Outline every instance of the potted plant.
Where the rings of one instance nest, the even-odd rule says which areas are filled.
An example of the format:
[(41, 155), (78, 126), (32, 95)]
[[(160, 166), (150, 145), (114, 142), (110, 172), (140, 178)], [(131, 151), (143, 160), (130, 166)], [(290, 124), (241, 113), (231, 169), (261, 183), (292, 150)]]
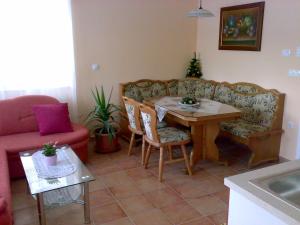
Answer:
[(187, 69), (186, 77), (192, 77), (199, 78), (203, 75), (201, 69), (200, 59), (197, 58), (196, 53), (197, 52), (194, 52), (194, 56), (191, 60)]
[(57, 147), (55, 143), (46, 143), (48, 144), (44, 144), (42, 148), (42, 153), (44, 156), (44, 158), (46, 165), (51, 166), (53, 166), (57, 164), (57, 157), (56, 150), (57, 152)]
[(99, 153), (107, 153), (117, 151), (121, 148), (120, 147), (118, 136), (120, 130), (116, 122), (117, 111), (119, 113), (119, 107), (111, 103), (111, 97), (113, 89), (111, 89), (110, 94), (108, 100), (106, 97), (104, 91), (103, 86), (101, 86), (101, 91), (99, 92), (97, 86), (94, 91), (92, 89), (92, 94), (95, 104), (93, 108), (88, 115), (87, 119), (87, 123), (93, 123), (93, 130), (95, 137), (96, 146), (95, 147), (95, 151)]

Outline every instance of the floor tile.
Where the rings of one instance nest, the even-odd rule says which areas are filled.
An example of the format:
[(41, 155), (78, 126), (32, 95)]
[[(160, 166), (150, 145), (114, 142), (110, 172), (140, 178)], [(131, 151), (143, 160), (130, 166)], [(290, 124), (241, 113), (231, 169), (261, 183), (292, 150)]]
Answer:
[(28, 187), (27, 183), (25, 179), (16, 179), (18, 180), (13, 180), (12, 183), (11, 187), (11, 191), (14, 195), (16, 193), (20, 193), (24, 194), (28, 193)]
[(229, 200), (230, 192), (228, 188), (227, 187), (224, 191), (218, 192), (214, 194), (213, 195), (217, 197), (227, 204), (227, 205), (229, 204)]
[[(124, 218), (116, 220), (106, 223), (98, 224), (101, 225), (133, 225), (133, 223), (131, 223), (131, 221), (127, 218)], [(99, 225), (97, 224), (95, 223), (95, 225)]]
[(180, 203), (183, 201), (176, 192), (173, 191), (169, 188), (163, 188), (165, 189), (161, 189), (150, 192), (144, 194), (147, 200), (152, 203), (155, 207), (160, 208), (170, 205)]
[(154, 209), (154, 206), (142, 195), (138, 195), (132, 197), (120, 199), (119, 201), (122, 208), (123, 208), (127, 215), (132, 216), (145, 211), (149, 210)]
[(194, 198), (198, 198), (207, 195), (215, 193), (221, 191), (223, 191), (225, 188), (223, 184), (224, 183), (222, 183), (216, 179), (208, 179), (201, 182), (197, 182), (191, 183), (193, 182), (188, 182), (180, 186), (176, 187), (175, 186), (175, 190), (179, 192), (182, 196), (183, 198), (187, 199)]
[(113, 203), (105, 205), (104, 205), (100, 207), (94, 207), (91, 213), (92, 215), (92, 220), (93, 220), (95, 224), (99, 224), (106, 223), (119, 219), (120, 219), (127, 216), (117, 203)]
[(21, 210), (16, 210), (13, 212), (14, 216), (14, 224), (17, 225), (33, 225), (38, 224), (38, 217), (37, 208), (35, 207), (26, 207), (28, 208), (19, 209)]
[(142, 192), (137, 188), (136, 184), (132, 184), (128, 185), (128, 184), (126, 185), (119, 185), (110, 187), (109, 189), (116, 198), (127, 198), (133, 196), (142, 194)]
[(172, 223), (170, 223), (165, 215), (158, 209), (153, 209), (155, 210), (150, 210), (146, 212), (138, 214), (132, 217), (133, 222), (137, 225), (172, 225)]
[(189, 199), (188, 202), (199, 212), (204, 216), (208, 216), (214, 214), (227, 210), (227, 207), (225, 203), (218, 198), (213, 196), (204, 196), (204, 197), (193, 199)]
[(96, 180), (89, 183), (89, 190), (90, 192), (98, 190), (105, 189), (106, 187), (104, 183), (103, 178), (99, 176), (95, 176), (95, 178)]
[(193, 221), (181, 224), (182, 225), (220, 225), (218, 224), (214, 224), (212, 221), (205, 217), (198, 219)]
[(123, 185), (128, 185), (132, 184), (133, 180), (128, 175), (126, 172), (127, 171), (117, 171), (119, 172), (115, 172), (107, 174), (102, 176), (103, 178), (103, 180), (106, 186), (109, 187)]
[(225, 211), (215, 214), (209, 216), (209, 217), (215, 224), (220, 225), (218, 224), (223, 224), (228, 222), (228, 211)]
[(179, 202), (181, 203), (172, 204), (165, 207), (161, 208), (162, 212), (168, 217), (169, 221), (170, 221), (174, 224), (179, 224), (196, 219), (202, 217), (200, 213), (195, 210), (195, 209), (185, 202)]
[[(73, 204), (71, 205), (65, 205), (67, 206), (52, 209), (48, 209), (46, 212), (47, 220), (47, 225), (71, 225), (69, 224), (76, 225), (83, 225), (84, 223), (84, 215), (83, 206), (81, 205), (77, 205)], [(67, 215), (73, 215), (71, 216), (65, 216)]]
[(90, 205), (91, 207), (95, 207), (105, 205), (111, 203), (115, 201), (112, 196), (112, 195), (108, 189), (100, 189), (102, 190), (93, 191), (95, 192), (90, 192)]
[(147, 178), (153, 177), (153, 176), (150, 171), (147, 170), (142, 167), (137, 167), (139, 168), (134, 168), (127, 170), (127, 173), (129, 177), (135, 181)]
[(28, 193), (27, 192), (23, 193), (19, 192), (20, 193), (13, 193), (13, 209), (16, 210), (17, 210), (29, 207), (35, 207), (36, 205), (36, 200)]
[(167, 186), (163, 183), (158, 181), (158, 179), (153, 177), (149, 177), (151, 178), (147, 178), (136, 181), (135, 183), (139, 190), (144, 193), (165, 188)]

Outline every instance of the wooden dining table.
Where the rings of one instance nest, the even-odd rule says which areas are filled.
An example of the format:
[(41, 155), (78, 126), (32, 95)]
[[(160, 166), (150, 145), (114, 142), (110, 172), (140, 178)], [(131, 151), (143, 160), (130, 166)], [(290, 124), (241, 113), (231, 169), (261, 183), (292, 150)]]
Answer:
[(241, 116), (241, 111), (232, 106), (208, 99), (199, 99), (199, 103), (189, 106), (180, 103), (182, 97), (176, 97), (167, 96), (163, 97), (153, 98), (142, 101), (147, 105), (155, 107), (158, 114), (166, 114), (165, 119), (170, 123), (177, 123), (190, 128), (193, 145), (190, 161), (193, 167), (199, 160), (210, 160), (227, 165), (227, 161), (220, 158), (219, 150), (215, 142), (216, 139), (220, 131), (220, 123), (223, 121), (236, 119)]

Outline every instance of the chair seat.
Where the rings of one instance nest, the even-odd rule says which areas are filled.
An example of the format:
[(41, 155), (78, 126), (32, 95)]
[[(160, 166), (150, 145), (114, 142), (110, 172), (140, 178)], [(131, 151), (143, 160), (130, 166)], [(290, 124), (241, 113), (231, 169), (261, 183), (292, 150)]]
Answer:
[(221, 123), (221, 130), (228, 132), (236, 136), (243, 138), (247, 138), (253, 134), (255, 133), (267, 131), (268, 129), (268, 127), (266, 127), (251, 123), (242, 119), (236, 119), (238, 120), (226, 121)]
[(167, 127), (167, 123), (164, 121), (159, 122), (159, 120), (157, 124), (157, 129), (159, 129)]
[(166, 127), (164, 128), (158, 129), (158, 134), (160, 138), (160, 142), (162, 143), (179, 142), (183, 141), (187, 141), (191, 139), (189, 133), (178, 129), (173, 127)]

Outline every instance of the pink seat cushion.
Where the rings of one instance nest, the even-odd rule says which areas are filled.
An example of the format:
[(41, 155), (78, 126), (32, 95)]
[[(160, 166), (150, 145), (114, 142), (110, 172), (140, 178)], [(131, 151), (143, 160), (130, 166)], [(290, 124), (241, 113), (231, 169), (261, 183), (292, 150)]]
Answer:
[(41, 147), (45, 143), (50, 141), (54, 142), (56, 141), (60, 144), (68, 144), (70, 145), (87, 139), (89, 133), (87, 129), (83, 126), (75, 124), (73, 124), (73, 132), (64, 133), (63, 135), (58, 133), (44, 136), (40, 136), (38, 132), (32, 132), (10, 135), (4, 136), (0, 136), (0, 148), (4, 148), (8, 153), (17, 153), (21, 151), (28, 150), (33, 150)]
[(6, 211), (7, 209), (7, 204), (5, 200), (1, 195), (0, 197), (0, 213), (2, 213)]
[(40, 135), (46, 135), (50, 134), (59, 133), (69, 132), (73, 131), (71, 124), (70, 118), (69, 117), (68, 104), (66, 103), (58, 103), (54, 104), (47, 104), (35, 105), (33, 106), (33, 110), (35, 114), (39, 129)]

